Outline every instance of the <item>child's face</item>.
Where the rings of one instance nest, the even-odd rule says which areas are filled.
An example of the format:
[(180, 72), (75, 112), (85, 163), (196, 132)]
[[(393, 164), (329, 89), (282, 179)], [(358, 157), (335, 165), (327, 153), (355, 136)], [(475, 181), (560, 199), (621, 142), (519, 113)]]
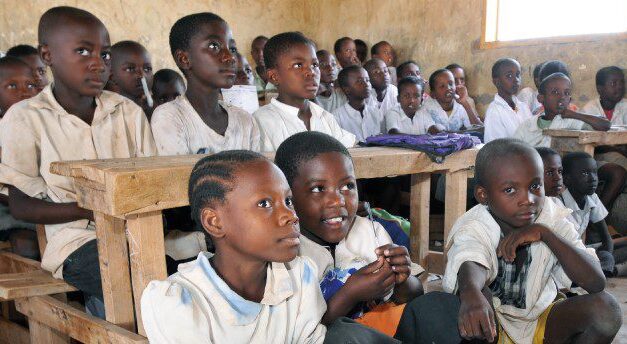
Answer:
[(406, 77), (411, 76), (419, 78), (422, 78), (421, 72), (419, 68), (416, 64), (410, 63), (404, 67), (399, 76), (399, 78), (403, 78)]
[(357, 71), (353, 71), (349, 74), (347, 79), (348, 87), (343, 88), (344, 92), (349, 99), (365, 100), (369, 98), (371, 89), (371, 85), (370, 81), (369, 76), (365, 69), (361, 68)]
[(512, 63), (508, 63), (500, 67), (499, 76), (493, 80), (493, 82), (497, 88), (500, 93), (508, 96), (512, 96), (518, 93), (519, 88), (521, 83), (521, 76), (520, 65)]
[(546, 196), (555, 197), (559, 195), (563, 192), (564, 188), (563, 179), (563, 172), (561, 158), (558, 154), (551, 154), (543, 159), (544, 169), (544, 188)]
[(389, 44), (385, 44), (381, 46), (380, 46), (378, 50), (378, 53), (373, 56), (374, 57), (381, 59), (386, 65), (387, 66), (393, 66), (394, 64), (395, 57), (395, 53), (392, 46)]
[(377, 90), (382, 90), (387, 88), (391, 81), (389, 71), (385, 63), (381, 60), (377, 60), (375, 65), (370, 67), (367, 71), (373, 88)]
[(423, 91), (421, 86), (416, 84), (404, 84), (399, 90), (398, 100), (404, 113), (409, 117), (413, 117), (416, 111), (420, 108), (422, 101)]
[(598, 185), (597, 164), (595, 160), (590, 158), (585, 159), (579, 159), (572, 171), (564, 175), (564, 182), (569, 191), (582, 195), (592, 195), (596, 190)]
[(356, 65), (360, 64), (357, 56), (355, 44), (353, 40), (345, 40), (342, 44), (339, 52), (337, 56), (338, 61), (343, 68), (352, 65)]
[(339, 152), (329, 152), (321, 154), (310, 160), (302, 163), (298, 169), (298, 174), (294, 179), (292, 185), (294, 196), (294, 206), (301, 221), (301, 225), (304, 235), (318, 243), (324, 245), (339, 243), (347, 234), (355, 219), (358, 202), (358, 196), (352, 160)]
[(597, 86), (597, 90), (600, 96), (600, 98), (608, 100), (612, 102), (618, 102), (624, 97), (625, 91), (625, 79), (623, 74), (619, 73), (611, 73), (606, 80), (605, 84), (601, 86)]
[(37, 94), (37, 84), (33, 76), (32, 70), (26, 65), (5, 67), (0, 70), (0, 115), (2, 115), (14, 104), (20, 101), (31, 97)]
[(263, 50), (267, 41), (266, 39), (259, 39), (255, 41), (254, 41), (252, 45), (251, 46), (251, 52), (253, 59), (255, 62), (256, 66), (265, 66)]
[(489, 171), (486, 186), (477, 186), (474, 194), (480, 203), (488, 205), (490, 212), (500, 224), (505, 224), (513, 228), (519, 228), (533, 224), (543, 207), (545, 195), (543, 185), (543, 167), (541, 158), (537, 155), (526, 154), (526, 155), (519, 154), (508, 158), (506, 163), (499, 164)]
[(135, 49), (131, 48), (126, 51), (122, 51), (113, 58), (111, 72), (111, 80), (116, 84), (117, 88), (121, 94), (131, 99), (136, 100), (141, 99), (144, 95), (141, 79), (145, 76), (148, 89), (152, 88), (153, 78), (153, 69), (149, 53), (144, 49)]
[(181, 69), (185, 71), (186, 76), (190, 81), (212, 89), (229, 88), (233, 87), (236, 77), (237, 62), (236, 55), (237, 51), (235, 43), (232, 37), (232, 33), (227, 23), (220, 21), (214, 21), (199, 26), (195, 34), (190, 40), (189, 51), (176, 51), (177, 63)]
[(237, 75), (235, 83), (237, 85), (254, 85), (254, 77), (252, 69), (247, 60), (243, 55), (238, 55), (238, 62)]
[[(213, 236), (217, 248), (223, 252), (236, 253), (241, 256), (233, 259), (242, 259), (266, 262), (287, 262), (293, 260), (298, 253), (300, 242), (298, 238), (300, 234), (298, 220), (292, 204), (292, 193), (283, 173), (270, 161), (260, 160), (241, 165), (241, 169), (236, 174), (233, 189), (227, 193), (225, 203), (214, 206), (215, 218), (208, 219), (210, 211), (206, 208), (202, 210), (201, 215), (203, 226)], [(215, 238), (214, 231), (218, 231), (221, 236)]]
[(320, 65), (320, 70), (321, 74), (320, 81), (322, 83), (333, 83), (337, 78), (338, 71), (337, 67), (337, 63), (335, 57), (331, 54), (320, 54), (318, 57)]
[(153, 96), (155, 103), (155, 108), (158, 106), (171, 101), (175, 99), (179, 96), (185, 93), (185, 86), (179, 79), (175, 79), (169, 82), (155, 82), (153, 86)]
[(35, 54), (23, 57), (22, 60), (30, 66), (33, 71), (34, 77), (37, 84), (37, 90), (40, 91), (47, 86), (49, 82), (47, 74), (47, 66), (43, 62), (39, 56), (39, 55)]
[(70, 90), (82, 97), (95, 97), (101, 94), (110, 75), (111, 62), (110, 41), (108, 32), (102, 24), (93, 20), (70, 20), (67, 24), (56, 29), (54, 34), (50, 38), (47, 45), (41, 46), (41, 56), (45, 63), (51, 67), (55, 81), (56, 87), (62, 87)]
[(454, 76), (450, 71), (446, 71), (439, 74), (435, 79), (435, 85), (432, 85), (432, 89), (431, 96), (437, 100), (441, 104), (451, 104), (454, 100), (455, 89)]
[(450, 71), (453, 73), (455, 85), (458, 86), (465, 86), (465, 73), (463, 69), (461, 68), (454, 68)]
[(292, 97), (306, 99), (313, 99), (316, 95), (320, 80), (320, 72), (318, 60), (313, 46), (306, 44), (298, 44), (288, 51), (279, 56), (276, 67), (268, 70), (268, 78), (279, 88), (279, 93), (283, 93)]
[(538, 94), (538, 100), (543, 106), (546, 114), (555, 114), (562, 113), (569, 106), (571, 99), (571, 84), (570, 80), (563, 78), (556, 78), (549, 81), (545, 86), (545, 94)]

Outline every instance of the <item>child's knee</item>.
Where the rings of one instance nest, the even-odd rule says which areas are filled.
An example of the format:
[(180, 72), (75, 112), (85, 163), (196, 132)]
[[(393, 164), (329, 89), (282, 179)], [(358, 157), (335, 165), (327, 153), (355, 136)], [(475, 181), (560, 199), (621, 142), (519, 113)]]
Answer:
[(614, 296), (604, 290), (603, 292), (589, 295), (591, 299), (591, 303), (590, 307), (587, 307), (591, 322), (595, 330), (604, 335), (612, 336), (618, 332), (622, 324), (622, 314), (620, 305)]

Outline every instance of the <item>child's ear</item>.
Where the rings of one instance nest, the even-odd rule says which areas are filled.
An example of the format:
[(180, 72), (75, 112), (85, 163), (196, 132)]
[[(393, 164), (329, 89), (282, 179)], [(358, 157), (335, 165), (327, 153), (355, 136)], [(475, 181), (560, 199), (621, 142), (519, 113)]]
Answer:
[(224, 237), (225, 233), (222, 227), (221, 221), (217, 211), (215, 209), (206, 207), (202, 209), (200, 216), (201, 225), (208, 234), (215, 238), (219, 238)]
[(482, 186), (477, 185), (475, 188), (474, 193), (475, 198), (479, 203), (483, 205), (487, 205), (488, 201), (487, 193), (486, 189)]
[(544, 105), (545, 96), (544, 95), (539, 93), (537, 97), (538, 102)]
[(498, 89), (499, 85), (500, 87), (500, 82), (498, 78), (493, 78), (492, 81), (496, 88)]
[(50, 52), (48, 47), (49, 46), (45, 44), (43, 45), (39, 45), (38, 48), (39, 55), (42, 61), (45, 65), (49, 66), (51, 65), (51, 61)]
[(189, 58), (188, 53), (182, 50), (176, 50), (175, 55), (175, 61), (178, 67), (183, 70), (189, 70), (191, 65)]
[(271, 69), (266, 69), (266, 73), (268, 82), (270, 82), (274, 85), (278, 87), (280, 78), (278, 73), (276, 69), (274, 68), (269, 68)]

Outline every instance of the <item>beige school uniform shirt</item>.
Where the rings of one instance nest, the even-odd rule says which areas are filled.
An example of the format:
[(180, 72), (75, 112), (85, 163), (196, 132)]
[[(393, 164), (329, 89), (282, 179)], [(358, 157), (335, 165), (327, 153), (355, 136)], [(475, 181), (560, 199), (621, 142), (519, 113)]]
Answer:
[(562, 194), (555, 198), (559, 204), (561, 204), (572, 211), (568, 218), (575, 226), (575, 230), (579, 233), (580, 237), (582, 237), (590, 223), (596, 223), (605, 219), (609, 213), (601, 201), (596, 193), (585, 196), (585, 204), (583, 209), (581, 209), (567, 188)]
[[(495, 313), (499, 323), (516, 343), (532, 343), (538, 318), (556, 298), (558, 289), (571, 287), (572, 282), (551, 250), (543, 242), (533, 242), (530, 249), (531, 259), (525, 284), (525, 309), (510, 305), (502, 305), (498, 298), (493, 298)], [(470, 261), (479, 264), (487, 269), (487, 284), (491, 284), (496, 279), (498, 271), (498, 263), (496, 251), (501, 237), (501, 229), (486, 207), (480, 204), (472, 208), (456, 221), (447, 239), (447, 263), (443, 280), (443, 287), (446, 292), (456, 293), (458, 289), (458, 273), (462, 263)], [(544, 207), (535, 222), (546, 226), (576, 249), (589, 255), (598, 261), (594, 250), (586, 248), (582, 242), (572, 223), (566, 219), (571, 212), (548, 197), (546, 197)]]
[[(621, 101), (616, 104), (612, 117), (611, 122), (612, 125), (618, 125), (627, 126), (627, 99), (623, 98)], [(602, 107), (600, 101), (600, 97), (592, 100), (585, 104), (582, 110), (585, 113), (596, 116), (606, 117), (605, 113)]]
[(225, 343), (229, 344), (268, 343), (323, 343), (327, 328), (319, 322), (326, 311), (326, 305), (316, 279), (317, 273), (315, 265), (307, 258), (297, 257), (289, 263), (269, 263), (267, 270), (266, 284), (263, 298), (260, 303), (246, 300), (232, 290), (216, 272), (209, 261), (212, 253), (200, 253), (195, 261), (179, 265), (178, 272), (163, 281), (151, 281), (144, 291), (141, 300), (142, 319), (149, 341), (156, 344), (169, 343)]
[(333, 113), (341, 128), (352, 133), (359, 142), (365, 142), (365, 139), (369, 137), (379, 135), (385, 132), (385, 122), (384, 117), (380, 110), (366, 103), (362, 113), (352, 107), (349, 103), (345, 103), (344, 105), (336, 109)]
[[(28, 183), (33, 178), (42, 178), (45, 184), (45, 193), (51, 201), (59, 203), (76, 202), (76, 196), (72, 179), (50, 173), (50, 163), (57, 161), (139, 157), (155, 155), (156, 149), (150, 128), (142, 109), (130, 100), (112, 92), (105, 91), (95, 99), (96, 107), (91, 125), (65, 111), (53, 96), (50, 84), (39, 94), (12, 107), (5, 116), (1, 134), (3, 146), (2, 162), (22, 177), (12, 178), (11, 184), (31, 196), (36, 196), (37, 189)], [(47, 246), (42, 259), (42, 268), (52, 272), (56, 278), (62, 278), (62, 265), (67, 256), (87, 242), (96, 238), (93, 224), (86, 220), (77, 220), (69, 223), (46, 225)]]
[(484, 133), (484, 142), (487, 143), (493, 140), (501, 138), (508, 138), (512, 137), (521, 123), (532, 117), (531, 112), (527, 106), (519, 100), (516, 96), (512, 96), (512, 99), (515, 105), (515, 109), (512, 109), (507, 102), (497, 93), (494, 98), (494, 100), (490, 103), (486, 112), (484, 123), (485, 130)]
[(453, 102), (453, 107), (449, 115), (443, 108), (435, 98), (428, 98), (423, 101), (422, 109), (431, 115), (434, 122), (443, 126), (448, 131), (457, 131), (462, 129), (462, 127), (469, 129), (471, 125), (468, 115), (463, 106), (456, 101)]
[[(270, 103), (257, 110), (253, 115), (259, 127), (261, 142), (261, 152), (270, 152), (275, 151), (284, 140), (297, 133), (307, 131), (305, 124), (298, 116), (299, 109), (281, 102), (276, 99), (272, 99)], [(357, 140), (353, 134), (341, 128), (332, 114), (313, 102), (309, 102), (311, 114), (310, 125), (310, 130), (325, 133), (335, 138), (348, 148), (355, 146)]]
[(339, 87), (334, 87), (333, 91), (329, 97), (325, 97), (319, 94), (315, 99), (316, 103), (322, 107), (325, 111), (333, 113), (334, 110), (342, 106), (348, 102), (347, 98), (343, 91)]
[(220, 135), (207, 125), (193, 107), (185, 95), (181, 95), (174, 100), (158, 107), (153, 113), (151, 120), (151, 126), (159, 155), (183, 155), (200, 153), (205, 154), (212, 154), (227, 150), (241, 149), (259, 151), (259, 130), (251, 115), (244, 110), (240, 108), (226, 104), (220, 101), (220, 106), (228, 113), (228, 124), (224, 135)]
[[(514, 134), (514, 138), (517, 138), (535, 147), (551, 147), (551, 137), (543, 134), (543, 130), (538, 125), (538, 118), (544, 115), (544, 110), (542, 112), (527, 119), (520, 124)], [(568, 118), (563, 118), (559, 115), (556, 115), (547, 129), (557, 129), (580, 130), (590, 127), (584, 122), (579, 120)]]
[(526, 105), (532, 114), (543, 105), (539, 102), (537, 98), (538, 94), (538, 91), (530, 87), (524, 87), (517, 95), (518, 99)]
[(415, 112), (413, 118), (409, 118), (404, 112), (399, 104), (385, 115), (386, 129), (388, 133), (391, 129), (395, 129), (404, 134), (419, 135), (427, 134), (429, 129), (436, 124), (435, 123), (430, 114), (425, 111), (421, 108)]
[(377, 94), (373, 87), (371, 91), (370, 97), (367, 99), (367, 103), (374, 107), (378, 109), (384, 114), (399, 104), (398, 99), (398, 89), (395, 85), (391, 84), (387, 87), (386, 93), (382, 101), (379, 102), (377, 98)]

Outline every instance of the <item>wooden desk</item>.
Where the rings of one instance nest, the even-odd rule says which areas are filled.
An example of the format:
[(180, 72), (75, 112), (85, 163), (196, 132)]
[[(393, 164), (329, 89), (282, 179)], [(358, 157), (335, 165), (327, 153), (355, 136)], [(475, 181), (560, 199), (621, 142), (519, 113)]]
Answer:
[[(143, 290), (151, 280), (167, 278), (161, 210), (188, 205), (188, 179), (194, 165), (203, 155), (180, 156), (59, 162), (53, 163), (50, 168), (53, 173), (73, 178), (79, 206), (94, 211), (104, 299), (107, 320), (113, 323), (132, 330), (135, 326), (133, 307), (134, 300), (138, 332), (144, 334), (140, 311), (140, 301)], [(442, 164), (433, 163), (424, 153), (398, 148), (371, 147), (351, 149), (357, 178), (373, 178), (411, 174), (410, 217), (412, 228), (410, 237), (412, 258), (430, 271), (442, 272), (444, 268), (443, 254), (429, 251), (429, 219), (430, 173), (443, 171), (446, 175), (446, 204), (444, 226), (445, 237), (455, 221), (466, 209), (466, 194), (468, 170), (474, 163), (478, 149), (474, 148), (456, 153), (446, 158)], [(272, 159), (274, 153), (266, 155)]]
[(627, 144), (627, 130), (611, 130), (606, 132), (598, 131), (557, 130), (548, 129), (544, 130), (544, 134), (551, 136), (551, 148), (552, 148), (561, 153), (580, 151), (582, 151), (594, 156), (594, 151), (597, 146), (610, 145), (622, 145)]

